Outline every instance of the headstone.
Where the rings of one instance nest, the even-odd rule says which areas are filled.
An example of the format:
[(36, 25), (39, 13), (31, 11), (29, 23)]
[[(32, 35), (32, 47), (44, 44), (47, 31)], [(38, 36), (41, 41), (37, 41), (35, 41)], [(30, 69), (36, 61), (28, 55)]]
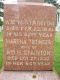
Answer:
[(5, 4), (4, 11), (5, 11), (4, 14), (4, 70), (52, 70), (53, 68), (54, 52), (54, 40), (55, 34), (56, 18), (56, 8), (50, 4), (40, 3), (42, 4), (38, 3), (28, 3), (30, 2), (22, 3), (24, 2), (17, 4)]

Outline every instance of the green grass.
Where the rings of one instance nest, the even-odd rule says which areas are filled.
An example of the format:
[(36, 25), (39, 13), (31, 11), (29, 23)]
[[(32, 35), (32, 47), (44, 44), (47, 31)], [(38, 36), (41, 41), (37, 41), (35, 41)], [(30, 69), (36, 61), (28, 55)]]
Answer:
[(57, 32), (55, 38), (55, 56), (54, 63), (54, 67), (56, 71), (59, 75), (60, 77), (60, 32)]
[[(60, 76), (60, 32), (57, 32), (55, 38), (55, 56), (54, 63), (54, 67), (59, 76)], [(2, 33), (0, 33), (0, 70), (2, 68), (3, 64), (3, 45), (2, 38), (3, 40), (2, 36)]]
[(2, 35), (2, 33), (0, 31), (0, 70), (2, 68), (3, 62), (3, 55), (2, 57), (3, 53), (3, 45), (2, 38), (3, 40)]
[(3, 38), (2, 33), (1, 31), (0, 33), (0, 40), (1, 42)]

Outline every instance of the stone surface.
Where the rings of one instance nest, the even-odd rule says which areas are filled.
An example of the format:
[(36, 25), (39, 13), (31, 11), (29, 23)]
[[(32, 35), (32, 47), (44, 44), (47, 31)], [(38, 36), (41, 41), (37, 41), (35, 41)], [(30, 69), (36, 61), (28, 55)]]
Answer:
[(11, 5), (5, 4), (4, 13), (4, 69), (7, 70), (51, 70), (53, 69), (53, 65), (54, 51), (54, 42), (56, 21), (56, 8), (50, 4), (51, 5), (47, 4), (33, 3), (29, 3), (30, 2), (26, 3), (12, 4), (9, 4)]
[[(4, 71), (0, 73), (0, 80), (60, 80), (58, 76), (57, 76), (55, 72), (51, 71), (33, 71), (27, 72), (29, 71), (24, 72), (24, 71), (17, 72), (13, 71), (15, 72), (11, 71), (10, 72), (8, 71)], [(33, 77), (34, 76), (36, 77)]]

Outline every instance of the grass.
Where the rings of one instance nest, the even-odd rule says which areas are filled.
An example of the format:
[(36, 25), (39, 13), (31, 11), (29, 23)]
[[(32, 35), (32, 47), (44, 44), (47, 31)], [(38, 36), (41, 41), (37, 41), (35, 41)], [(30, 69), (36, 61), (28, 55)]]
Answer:
[(0, 33), (0, 40), (1, 42), (3, 38), (2, 33), (1, 31)]
[(54, 67), (56, 71), (59, 75), (60, 77), (60, 32), (57, 32), (55, 38), (55, 56), (54, 63)]
[(0, 31), (0, 70), (2, 68), (3, 62), (3, 55), (2, 57), (3, 53), (3, 41), (2, 43), (3, 39), (2, 41), (3, 37), (2, 39), (2, 33)]
[[(54, 67), (59, 76), (60, 76), (60, 32), (56, 32), (55, 41), (55, 56), (54, 63)], [(2, 36), (2, 33), (0, 33), (0, 70), (2, 68), (3, 64), (3, 45), (2, 38), (3, 40)]]

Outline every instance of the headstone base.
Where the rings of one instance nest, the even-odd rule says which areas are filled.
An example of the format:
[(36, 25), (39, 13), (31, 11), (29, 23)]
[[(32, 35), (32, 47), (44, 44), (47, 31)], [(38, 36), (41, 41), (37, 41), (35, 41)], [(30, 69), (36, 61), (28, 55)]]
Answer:
[(18, 71), (14, 72), (16, 71), (12, 72), (14, 71), (2, 71), (0, 74), (0, 80), (29, 80), (27, 79), (32, 80), (60, 80), (56, 73), (53, 71), (24, 71), (26, 72), (22, 71), (16, 72)]

